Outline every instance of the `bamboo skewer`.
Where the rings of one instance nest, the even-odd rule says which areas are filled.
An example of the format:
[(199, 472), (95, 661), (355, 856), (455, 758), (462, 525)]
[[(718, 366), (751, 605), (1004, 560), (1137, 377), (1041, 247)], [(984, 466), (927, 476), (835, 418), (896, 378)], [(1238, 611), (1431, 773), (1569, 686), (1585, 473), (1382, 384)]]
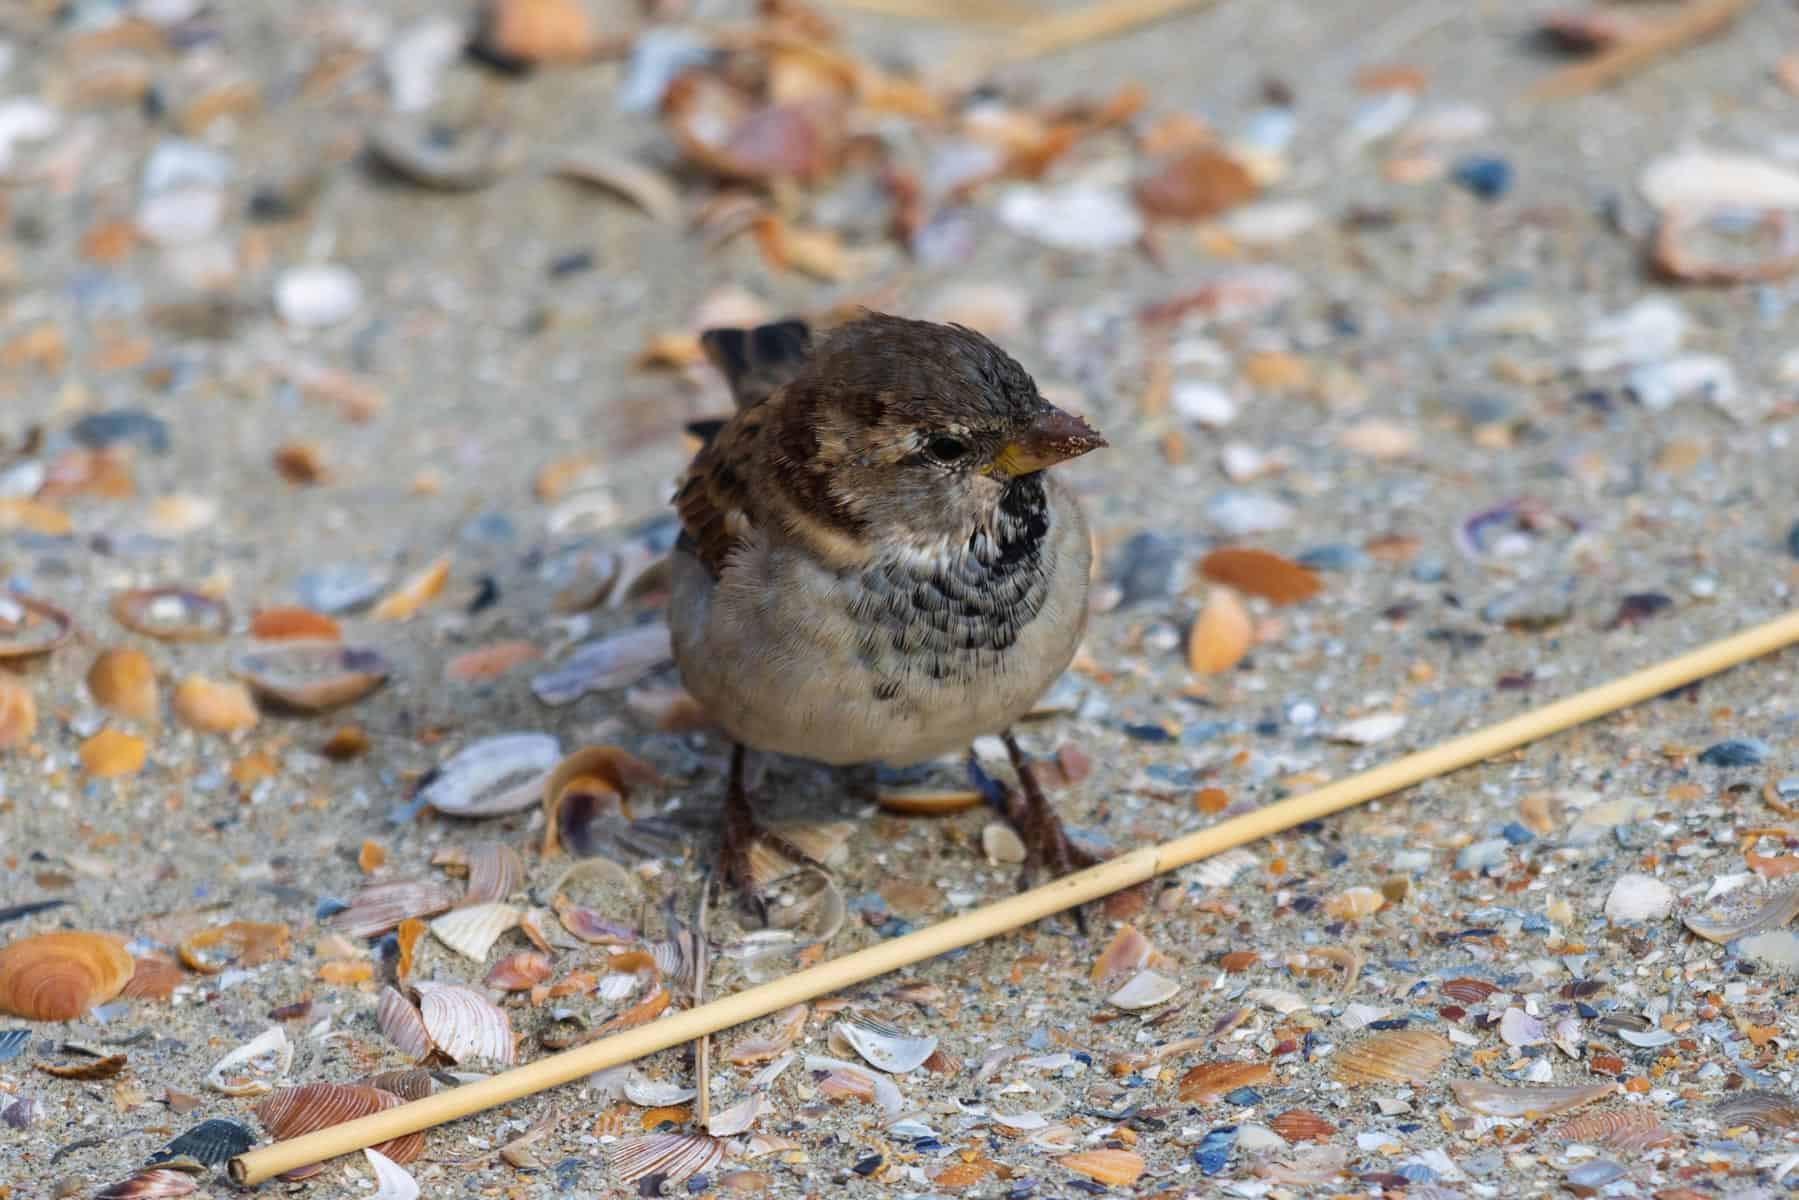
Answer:
[(230, 1160), (230, 1175), (238, 1184), (256, 1184), (282, 1173), (494, 1107), (705, 1036), (1023, 926), (1224, 851), (1361, 804), (1606, 715), (1799, 642), (1799, 609), (1776, 619), (1548, 705), (1160, 845), (1145, 847), (924, 929), (471, 1084), (250, 1152)]

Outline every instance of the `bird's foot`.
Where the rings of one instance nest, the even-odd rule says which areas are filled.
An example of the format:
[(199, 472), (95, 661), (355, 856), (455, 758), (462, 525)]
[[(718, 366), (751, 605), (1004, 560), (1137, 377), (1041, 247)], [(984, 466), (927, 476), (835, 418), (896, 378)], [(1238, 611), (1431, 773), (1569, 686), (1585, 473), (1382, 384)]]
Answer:
[[(982, 790), (1016, 830), (1025, 848), (1026, 858), (1019, 880), (1020, 891), (1030, 886), (1040, 871), (1055, 879), (1098, 864), (1102, 860), (1072, 839), (1037, 781), (1029, 761), (1009, 729), (1001, 735), (1020, 785), (1015, 791), (994, 780), (983, 771), (971, 753), (968, 767), (978, 790)], [(1081, 932), (1086, 933), (1085, 909), (1077, 907), (1072, 913)]]
[(799, 865), (820, 865), (813, 856), (779, 833), (765, 828), (756, 818), (744, 783), (745, 748), (734, 746), (725, 803), (718, 875), (737, 893), (743, 905), (765, 924), (767, 916), (765, 887), (772, 879), (757, 876), (754, 851), (758, 844)]

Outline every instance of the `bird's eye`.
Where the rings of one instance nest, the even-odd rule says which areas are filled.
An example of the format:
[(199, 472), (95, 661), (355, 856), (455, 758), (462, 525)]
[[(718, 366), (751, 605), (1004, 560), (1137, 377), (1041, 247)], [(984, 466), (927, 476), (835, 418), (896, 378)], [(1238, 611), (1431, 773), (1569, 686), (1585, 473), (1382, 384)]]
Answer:
[(957, 438), (945, 435), (940, 435), (932, 437), (926, 447), (927, 454), (939, 463), (950, 464), (960, 461), (968, 452), (968, 446)]

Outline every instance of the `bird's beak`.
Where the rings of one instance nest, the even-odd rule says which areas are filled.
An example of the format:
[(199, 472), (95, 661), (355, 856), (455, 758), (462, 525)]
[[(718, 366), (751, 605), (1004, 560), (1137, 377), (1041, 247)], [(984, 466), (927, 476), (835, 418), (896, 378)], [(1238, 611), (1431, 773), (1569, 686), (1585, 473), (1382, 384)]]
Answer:
[(1030, 474), (1106, 446), (1106, 440), (1082, 418), (1046, 404), (1031, 426), (1021, 435), (1005, 445), (993, 459), (986, 473), (1008, 479)]

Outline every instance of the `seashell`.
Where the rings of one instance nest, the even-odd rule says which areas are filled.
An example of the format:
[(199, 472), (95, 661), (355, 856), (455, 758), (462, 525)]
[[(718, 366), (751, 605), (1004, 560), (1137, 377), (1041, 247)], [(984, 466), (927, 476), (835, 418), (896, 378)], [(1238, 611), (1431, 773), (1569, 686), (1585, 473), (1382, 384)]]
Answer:
[(423, 1022), (433, 1045), (453, 1062), (459, 1064), (472, 1059), (483, 1059), (510, 1066), (516, 1061), (516, 1047), (507, 1014), (477, 992), (464, 986), (431, 982), (413, 984)]
[[(256, 1116), (275, 1140), (287, 1140), (367, 1115), (396, 1107), (405, 1102), (397, 1095), (368, 1086), (324, 1083), (313, 1083), (274, 1091), (255, 1107)], [(423, 1133), (414, 1132), (379, 1144), (373, 1148), (397, 1163), (408, 1163), (418, 1158), (424, 1147)]]
[(383, 1035), (412, 1061), (423, 1061), (432, 1051), (431, 1039), (417, 1007), (392, 986), (382, 988), (377, 1005), (377, 1023)]
[(278, 1026), (274, 1026), (231, 1052), (212, 1067), (207, 1076), (207, 1083), (216, 1090), (230, 1096), (260, 1095), (271, 1091), (275, 1081), (285, 1077), (292, 1064), (293, 1048), (284, 1030)]
[(1512, 1086), (1472, 1080), (1456, 1080), (1449, 1085), (1459, 1104), (1473, 1112), (1496, 1117), (1534, 1119), (1569, 1111), (1604, 1098), (1618, 1091), (1618, 1084), (1610, 1083), (1543, 1087), (1533, 1086)]
[(707, 1132), (717, 1138), (733, 1137), (747, 1132), (759, 1117), (771, 1107), (767, 1098), (764, 1094), (754, 1094), (730, 1106), (712, 1114), (707, 1123)]
[(86, 681), (89, 692), (100, 706), (117, 715), (145, 723), (154, 723), (160, 715), (160, 695), (154, 666), (142, 651), (128, 647), (106, 650), (97, 656), (88, 673)]
[(372, 648), (346, 645), (335, 641), (294, 641), (268, 644), (238, 656), (234, 669), (260, 696), (299, 711), (316, 712), (351, 703), (375, 691), (387, 678), (391, 669), (381, 654)]
[(86, 777), (99, 779), (116, 778), (132, 775), (142, 770), (147, 758), (148, 744), (143, 738), (106, 727), (85, 740), (77, 751)]
[(1240, 592), (1264, 598), (1277, 605), (1285, 605), (1309, 599), (1322, 589), (1322, 581), (1311, 569), (1271, 552), (1245, 547), (1224, 547), (1208, 553), (1201, 562), (1200, 569), (1205, 578), (1215, 583), (1226, 585)]
[(86, 932), (55, 932), (21, 938), (0, 949), (0, 1010), (29, 1020), (66, 1021), (78, 1019), (92, 1007), (116, 997), (132, 977), (134, 964), (121, 939), (111, 935)]
[(555, 969), (548, 955), (532, 951), (519, 951), (501, 958), (489, 971), (483, 981), (487, 986), (510, 992), (526, 990), (548, 979)]
[(1721, 945), (1752, 934), (1783, 928), (1799, 911), (1799, 888), (1790, 888), (1765, 898), (1754, 908), (1731, 919), (1715, 919), (1688, 913), (1683, 919), (1688, 929), (1701, 938)]
[(678, 1184), (694, 1175), (714, 1168), (725, 1158), (725, 1143), (717, 1137), (699, 1134), (653, 1133), (623, 1138), (607, 1149), (608, 1162), (619, 1183), (629, 1186), (651, 1175), (661, 1176), (665, 1184)]
[(1009, 823), (996, 821), (987, 823), (980, 832), (984, 859), (992, 866), (1024, 864), (1028, 856), (1027, 848), (1018, 833)]
[(365, 1148), (363, 1152), (377, 1183), (377, 1189), (369, 1200), (418, 1200), (421, 1193), (419, 1185), (412, 1175), (390, 1157), (374, 1148)]
[(153, 1165), (181, 1158), (189, 1158), (206, 1166), (218, 1166), (250, 1149), (257, 1141), (252, 1131), (237, 1122), (213, 1117), (179, 1135), (149, 1157), (148, 1164)]
[(1305, 1008), (1306, 1004), (1302, 997), (1290, 990), (1270, 988), (1254, 988), (1245, 993), (1245, 999), (1280, 1015), (1287, 1015)]
[(1673, 889), (1667, 884), (1653, 877), (1637, 873), (1626, 873), (1618, 878), (1607, 897), (1603, 911), (1607, 919), (1613, 921), (1655, 921), (1663, 919), (1672, 912), (1676, 898)]
[(1336, 1081), (1350, 1085), (1391, 1082), (1400, 1083), (1421, 1083), (1429, 1080), (1451, 1052), (1451, 1045), (1444, 1037), (1423, 1030), (1401, 1029), (1377, 1034), (1339, 1052), (1336, 1057), (1332, 1073)]
[(1138, 1180), (1146, 1166), (1142, 1156), (1132, 1151), (1116, 1149), (1097, 1149), (1065, 1155), (1055, 1160), (1059, 1165), (1104, 1185), (1114, 1187), (1130, 1187)]
[(373, 607), (369, 615), (372, 619), (402, 621), (409, 619), (440, 593), (448, 580), (451, 563), (449, 556), (443, 556), (409, 577)]
[(663, 96), (661, 109), (668, 131), (690, 162), (728, 180), (757, 181), (781, 178), (817, 179), (827, 167), (834, 134), (831, 105), (818, 100), (761, 106), (722, 77), (697, 69), (683, 72), (672, 81)]
[(119, 1075), (127, 1065), (127, 1056), (122, 1054), (91, 1058), (68, 1064), (54, 1064), (38, 1063), (35, 1068), (44, 1073), (58, 1078), (87, 1081), (107, 1079)]
[(1157, 953), (1150, 940), (1133, 926), (1126, 924), (1119, 928), (1090, 971), (1091, 982), (1103, 985), (1111, 983), (1129, 973), (1138, 971), (1149, 965)]
[(1713, 1118), (1725, 1129), (1747, 1126), (1765, 1133), (1773, 1133), (1799, 1128), (1799, 1099), (1768, 1090), (1744, 1090), (1714, 1104), (1712, 1111)]
[(1241, 848), (1236, 848), (1194, 864), (1187, 872), (1187, 878), (1209, 889), (1216, 890), (1229, 887), (1242, 872), (1257, 866), (1259, 860), (1250, 852)]
[(115, 620), (134, 632), (163, 641), (193, 641), (214, 639), (225, 636), (230, 630), (231, 614), (224, 602), (204, 594), (177, 587), (159, 587), (125, 591), (114, 595), (109, 603), (109, 611)]
[(1545, 1040), (1546, 1026), (1542, 1020), (1516, 1007), (1508, 1007), (1501, 1016), (1499, 1027), (1501, 1039), (1508, 1045), (1516, 1047), (1540, 1044)]
[(454, 899), (446, 886), (437, 880), (417, 880), (374, 884), (363, 888), (356, 894), (349, 907), (328, 919), (332, 928), (350, 938), (372, 937), (397, 927), (404, 919), (430, 917), (450, 909)]
[(517, 926), (522, 916), (522, 910), (501, 902), (487, 902), (457, 908), (433, 920), (429, 927), (432, 934), (448, 948), (478, 963), (484, 962), (495, 941), (507, 931)]
[(555, 737), (535, 733), (500, 734), (471, 743), (444, 762), (415, 797), (416, 802), (454, 816), (487, 816), (521, 811), (539, 802), (548, 773), (556, 766), (561, 750)]
[(1327, 914), (1334, 919), (1345, 921), (1356, 920), (1375, 913), (1385, 906), (1386, 898), (1381, 892), (1371, 887), (1360, 886), (1350, 888), (1326, 900), (1323, 906)]
[(932, 816), (945, 815), (974, 808), (986, 802), (984, 796), (979, 791), (963, 789), (909, 789), (905, 790), (884, 790), (877, 794), (877, 804), (888, 811), (911, 815)]
[(273, 292), (275, 309), (282, 321), (297, 329), (316, 329), (338, 324), (350, 318), (362, 307), (365, 290), (356, 274), (342, 264), (321, 262), (288, 267), (275, 277)]
[(95, 1200), (154, 1200), (191, 1195), (199, 1189), (199, 1182), (193, 1173), (177, 1169), (153, 1167), (141, 1170), (129, 1178), (105, 1187), (94, 1193)]
[(1181, 1077), (1178, 1087), (1179, 1101), (1190, 1103), (1210, 1103), (1239, 1088), (1258, 1085), (1269, 1081), (1273, 1075), (1272, 1067), (1266, 1063), (1239, 1061), (1216, 1061), (1200, 1064), (1190, 1069)]
[(1238, 595), (1230, 588), (1218, 587), (1213, 589), (1209, 599), (1190, 629), (1187, 644), (1188, 667), (1198, 674), (1217, 674), (1231, 669), (1247, 654), (1253, 639), (1253, 629), (1249, 614)]
[(1596, 1111), (1571, 1118), (1555, 1127), (1551, 1134), (1558, 1142), (1588, 1143), (1615, 1150), (1640, 1152), (1675, 1140), (1676, 1135), (1664, 1126), (1655, 1112), (1645, 1108), (1624, 1108)]
[(23, 1053), (30, 1039), (31, 1031), (22, 1027), (8, 1030), (0, 1031), (0, 1064), (9, 1061)]
[(37, 723), (37, 707), (31, 689), (19, 680), (8, 676), (0, 676), (0, 750), (15, 748), (27, 744), (34, 735)]
[(369, 1075), (360, 1080), (360, 1084), (391, 1093), (408, 1102), (422, 1099), (435, 1093), (435, 1085), (431, 1072), (423, 1068), (402, 1068)]
[(501, 63), (523, 65), (578, 62), (588, 59), (600, 48), (585, 8), (579, 0), (487, 0), (480, 7), (474, 46), (483, 54)]
[(1406, 726), (1407, 719), (1403, 714), (1387, 712), (1374, 714), (1342, 723), (1331, 730), (1329, 736), (1332, 741), (1350, 745), (1365, 746), (1377, 744), (1394, 736)]
[(1636, 1030), (1625, 1028), (1619, 1028), (1614, 1031), (1617, 1037), (1631, 1045), (1640, 1048), (1655, 1048), (1670, 1044), (1677, 1040), (1674, 1034), (1662, 1029)]
[(543, 655), (534, 643), (520, 639), (511, 639), (491, 643), (457, 655), (445, 664), (444, 677), (447, 681), (470, 682), (495, 679), (528, 662), (536, 661)]
[(827, 1073), (838, 1078), (836, 1089), (838, 1095), (874, 1101), (891, 1117), (897, 1117), (904, 1108), (904, 1100), (897, 1086), (884, 1075), (873, 1075), (859, 1065), (827, 1056), (809, 1055), (804, 1060), (805, 1070)]
[(1213, 218), (1254, 198), (1260, 187), (1246, 166), (1214, 146), (1200, 144), (1161, 158), (1152, 171), (1135, 185), (1134, 196), (1139, 208), (1152, 216), (1184, 221)]
[(805, 1025), (810, 1012), (809, 1006), (803, 1003), (794, 1005), (775, 1015), (775, 1029), (769, 1036), (747, 1038), (733, 1045), (724, 1055), (725, 1061), (734, 1065), (748, 1065), (770, 1061), (781, 1056), (796, 1042)]
[(253, 728), (259, 719), (259, 713), (248, 689), (235, 681), (216, 681), (199, 675), (190, 675), (179, 684), (171, 701), (174, 712), (183, 725), (202, 732), (227, 734)]
[(229, 966), (249, 967), (288, 957), (290, 929), (284, 924), (248, 922), (239, 921), (204, 929), (183, 940), (177, 948), (182, 962), (194, 971), (209, 975), (216, 974)]
[(654, 769), (620, 748), (608, 746), (588, 746), (564, 758), (544, 779), (543, 796), (545, 820), (544, 855), (561, 848), (578, 857), (592, 857), (599, 842), (597, 831), (605, 816), (615, 814), (628, 818), (626, 803), (632, 787), (655, 780)]
[(516, 134), (503, 122), (490, 118), (478, 119), (463, 127), (452, 126), (428, 114), (393, 113), (373, 125), (366, 142), (373, 157), (397, 176), (422, 186), (448, 192), (467, 192), (487, 187), (514, 169), (521, 161), (521, 144)]
[(137, 957), (131, 978), (122, 990), (121, 995), (128, 998), (161, 1002), (169, 999), (175, 990), (187, 977), (175, 962), (159, 955)]
[(559, 664), (533, 677), (529, 687), (541, 703), (554, 707), (570, 704), (591, 692), (627, 687), (638, 682), (651, 671), (673, 657), (668, 626), (658, 622), (633, 627), (623, 632), (580, 644)]
[(685, 208), (678, 190), (665, 173), (633, 160), (598, 149), (586, 149), (567, 154), (556, 167), (554, 172), (563, 178), (603, 189), (627, 200), (659, 222), (673, 226), (680, 225), (685, 217)]
[(928, 1035), (911, 1035), (885, 1021), (857, 1013), (845, 1021), (838, 1022), (833, 1028), (864, 1061), (890, 1074), (905, 1074), (922, 1065), (937, 1049), (939, 1038)]
[(394, 971), (395, 978), (402, 986), (410, 978), (418, 946), (428, 928), (422, 920), (410, 917), (401, 921), (395, 930), (395, 942), (397, 953)]
[(1288, 1142), (1327, 1141), (1338, 1131), (1335, 1124), (1319, 1114), (1303, 1109), (1290, 1109), (1269, 1120), (1269, 1127)]
[(66, 613), (44, 602), (12, 592), (0, 592), (0, 660), (25, 658), (42, 654), (57, 648), (73, 634), (73, 621)]
[(622, 1095), (633, 1104), (646, 1108), (667, 1108), (681, 1105), (697, 1096), (697, 1090), (667, 1081), (653, 1079), (633, 1067), (626, 1075), (622, 1085)]
[(1439, 989), (1445, 996), (1467, 1005), (1478, 1005), (1502, 990), (1496, 986), (1481, 979), (1461, 977), (1447, 981)]
[(463, 905), (502, 900), (521, 890), (526, 881), (526, 868), (518, 852), (509, 846), (498, 842), (482, 842), (471, 848), (467, 854), (468, 888)]
[(342, 627), (330, 617), (301, 606), (279, 606), (257, 612), (252, 616), (248, 631), (252, 638), (267, 641), (298, 640), (340, 640)]
[(1146, 969), (1139, 972), (1108, 997), (1108, 1002), (1119, 1008), (1133, 1011), (1160, 1005), (1174, 998), (1181, 990), (1180, 983), (1153, 970)]

